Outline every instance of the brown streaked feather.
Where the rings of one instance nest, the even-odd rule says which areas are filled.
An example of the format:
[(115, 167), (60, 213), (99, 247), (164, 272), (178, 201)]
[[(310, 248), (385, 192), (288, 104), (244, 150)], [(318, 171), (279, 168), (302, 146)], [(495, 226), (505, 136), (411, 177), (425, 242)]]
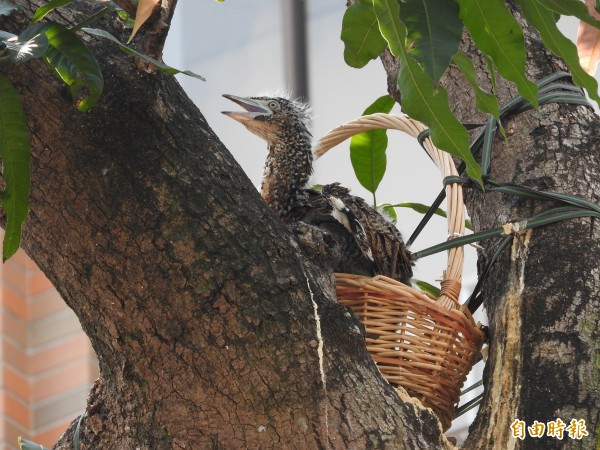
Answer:
[[(396, 227), (361, 198), (351, 195), (348, 189), (339, 185), (337, 182), (323, 187), (323, 192), (327, 195), (332, 195), (340, 198), (355, 218), (362, 226), (364, 234), (359, 233), (354, 235), (357, 240), (357, 244), (362, 248), (366, 247), (370, 249), (374, 266), (374, 273), (384, 275), (408, 284), (412, 274), (413, 257), (406, 247), (400, 233)], [(363, 238), (367, 242), (361, 242)]]
[(408, 284), (412, 275), (413, 257), (406, 247), (397, 228), (361, 198), (351, 195), (349, 190), (336, 183), (324, 186), (320, 191), (305, 188), (312, 171), (312, 137), (307, 128), (308, 118), (306, 106), (280, 97), (256, 97), (244, 98), (227, 95), (226, 97), (241, 105), (247, 112), (224, 112), (239, 121), (253, 133), (267, 141), (268, 151), (260, 193), (265, 201), (280, 218), (287, 222), (299, 221), (319, 227), (325, 234), (324, 239), (330, 241), (340, 254), (334, 259), (333, 271), (368, 275), (381, 274)]

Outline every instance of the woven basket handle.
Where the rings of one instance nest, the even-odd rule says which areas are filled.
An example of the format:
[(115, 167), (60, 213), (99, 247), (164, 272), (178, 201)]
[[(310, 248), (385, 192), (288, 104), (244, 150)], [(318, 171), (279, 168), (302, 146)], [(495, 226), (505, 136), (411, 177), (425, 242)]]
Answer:
[[(344, 124), (330, 131), (320, 139), (315, 150), (315, 157), (320, 157), (333, 147), (354, 135), (366, 131), (376, 129), (392, 129), (402, 131), (416, 138), (426, 127), (419, 122), (412, 119), (405, 115), (397, 115), (377, 113), (372, 115), (364, 116)], [(460, 292), (463, 266), (464, 262), (464, 250), (461, 245), (448, 251), (448, 265), (442, 277), (442, 293), (437, 301), (440, 305), (450, 309), (458, 307), (458, 297)], [(465, 212), (462, 188), (460, 184), (453, 183), (446, 186), (446, 192), (448, 215), (448, 227), (449, 239), (464, 234)], [(454, 175), (458, 175), (454, 162), (449, 154), (436, 148), (432, 143), (429, 137), (424, 140), (423, 145), (426, 151), (442, 173), (443, 177)]]

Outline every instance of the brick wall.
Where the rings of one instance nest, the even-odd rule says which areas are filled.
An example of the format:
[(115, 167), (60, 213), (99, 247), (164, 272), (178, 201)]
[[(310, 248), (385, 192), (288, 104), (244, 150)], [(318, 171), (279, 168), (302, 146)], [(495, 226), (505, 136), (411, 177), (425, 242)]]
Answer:
[(97, 361), (87, 338), (81, 330), (78, 319), (64, 303), (48, 280), (23, 251), (19, 250), (17, 254), (0, 268), (0, 449), (16, 449), (18, 435), (49, 447), (53, 444), (72, 420), (84, 410), (88, 392), (98, 373)]

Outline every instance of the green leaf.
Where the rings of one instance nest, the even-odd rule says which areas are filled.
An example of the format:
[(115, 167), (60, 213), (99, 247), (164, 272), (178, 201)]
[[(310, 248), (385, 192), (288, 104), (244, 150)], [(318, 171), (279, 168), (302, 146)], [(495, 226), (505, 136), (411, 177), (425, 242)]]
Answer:
[(16, 11), (17, 7), (4, 0), (0, 0), (0, 15), (9, 16), (15, 9)]
[(179, 70), (164, 64), (148, 56), (134, 50), (128, 47), (111, 34), (101, 29), (88, 28), (84, 28), (81, 30), (90, 34), (105, 38), (117, 44), (124, 53), (138, 57), (156, 66), (162, 72), (173, 75), (180, 73), (205, 81), (203, 77), (187, 70)]
[(459, 16), (459, 6), (455, 1), (443, 0), (405, 0), (401, 3), (400, 16), (407, 29), (408, 37), (411, 42), (409, 54), (415, 59), (420, 62), (427, 74), (437, 83), (447, 68), (454, 54), (458, 51), (463, 29), (463, 24)]
[(126, 11), (121, 8), (116, 8), (115, 10), (118, 16), (123, 22), (123, 24), (124, 28), (128, 28), (129, 29), (133, 28), (134, 24), (134, 20)]
[(31, 441), (26, 440), (19, 436), (18, 440), (18, 444), (20, 449), (23, 450), (49, 450), (41, 445)]
[(389, 95), (386, 94), (380, 97), (376, 100), (368, 107), (364, 110), (363, 115), (369, 115), (377, 113), (389, 113), (395, 104), (395, 100)]
[[(404, 202), (405, 203), (394, 204), (390, 204), (391, 207), (394, 208), (398, 207), (409, 208), (421, 214), (426, 214), (431, 206), (420, 203)], [(446, 212), (440, 208), (437, 208), (434, 214), (444, 218), (448, 218)], [(466, 228), (472, 231), (474, 230), (472, 223), (468, 220), (465, 220), (465, 228)]]
[(497, 99), (494, 95), (486, 91), (480, 87), (477, 81), (475, 68), (468, 56), (461, 51), (459, 51), (453, 56), (453, 61), (459, 69), (465, 78), (469, 83), (473, 89), (476, 97), (476, 105), (479, 110), (485, 113), (492, 115), (500, 124), (499, 107)]
[[(350, 157), (355, 174), (360, 184), (373, 194), (375, 204), (375, 193), (385, 173), (387, 159), (386, 161), (387, 136), (385, 128), (377, 130), (372, 130), (360, 133), (353, 136), (350, 141)], [(394, 99), (388, 95), (384, 95), (371, 104), (363, 113), (363, 115), (368, 115), (380, 112), (386, 113), (390, 112), (395, 103)]]
[(553, 12), (543, 6), (545, 0), (517, 0), (525, 17), (528, 22), (537, 29), (544, 44), (550, 51), (564, 60), (567, 64), (573, 77), (575, 84), (586, 89), (589, 96), (600, 104), (600, 98), (598, 95), (598, 83), (596, 79), (584, 71), (579, 62), (579, 57), (577, 48), (573, 42), (567, 38), (560, 32), (553, 19)]
[(30, 143), (28, 129), (19, 94), (7, 78), (0, 74), (0, 156), (3, 166), (2, 172), (5, 184), (5, 190), (2, 196), (2, 206), (7, 216), (7, 220), (3, 244), (2, 256), (4, 261), (11, 257), (18, 249), (21, 241), (21, 227), (28, 214), (29, 208), (30, 174)]
[[(396, 207), (408, 208), (413, 210), (421, 214), (426, 214), (430, 207), (430, 206), (421, 203), (407, 202), (400, 203), (391, 205), (391, 206)], [(446, 212), (440, 208), (437, 208), (434, 214), (444, 218), (448, 217), (447, 216)]]
[(394, 207), (391, 204), (387, 203), (385, 204), (381, 204), (377, 206), (377, 211), (383, 216), (388, 218), (390, 222), (396, 225), (398, 217)]
[(466, 163), (468, 175), (481, 183), (481, 169), (471, 154), (469, 146), (469, 136), (467, 130), (456, 118), (452, 113), (449, 106), (447, 93), (444, 88), (440, 86), (434, 91), (432, 79), (427, 75), (416, 61), (405, 54), (400, 60), (398, 84), (402, 97), (402, 108), (404, 112), (414, 119), (422, 122), (428, 126), (433, 144), (439, 148), (460, 158)]
[(344, 60), (350, 66), (358, 68), (364, 67), (369, 61), (378, 57), (386, 48), (386, 41), (381, 35), (373, 7), (372, 0), (357, 0), (346, 9), (342, 22), (341, 39), (344, 43)]
[(586, 4), (578, 0), (537, 0), (535, 1), (548, 9), (559, 14), (569, 16), (574, 16), (583, 21), (597, 28), (600, 28), (600, 21), (593, 17), (590, 13)]
[(77, 0), (51, 0), (45, 4), (38, 8), (34, 14), (32, 21), (34, 23), (39, 21), (54, 9), (64, 6)]
[(461, 18), (468, 29), (475, 43), (480, 50), (490, 56), (499, 73), (505, 78), (515, 83), (521, 96), (531, 101), (534, 107), (538, 108), (538, 90), (537, 85), (526, 78), (525, 71), (525, 64), (526, 58), (524, 38), (521, 28), (509, 11), (504, 0), (459, 0)]
[(5, 45), (10, 54), (11, 60), (17, 64), (25, 62), (32, 59), (38, 58), (44, 55), (48, 48), (48, 40), (44, 32), (48, 25), (35, 24), (25, 29), (17, 38), (12, 38), (2, 41)]
[(406, 34), (406, 27), (400, 20), (398, 0), (373, 0), (373, 7), (377, 20), (380, 32), (386, 41), (391, 53), (397, 57), (402, 54), (402, 50), (405, 46)]
[(70, 88), (71, 95), (79, 111), (88, 111), (98, 100), (103, 90), (103, 78), (99, 67), (93, 54), (81, 40), (71, 31), (59, 24), (53, 24), (45, 31), (50, 46), (44, 58), (49, 65)]
[(418, 280), (414, 279), (413, 280), (419, 289), (430, 294), (436, 298), (438, 298), (441, 294), (441, 290), (437, 287), (426, 282), (422, 280)]

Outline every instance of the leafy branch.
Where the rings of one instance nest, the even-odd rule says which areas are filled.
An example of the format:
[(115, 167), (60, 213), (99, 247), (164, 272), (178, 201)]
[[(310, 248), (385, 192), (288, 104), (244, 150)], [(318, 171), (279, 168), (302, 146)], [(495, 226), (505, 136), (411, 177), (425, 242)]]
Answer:
[[(468, 175), (481, 183), (481, 169), (469, 151), (469, 140), (467, 131), (450, 110), (446, 91), (439, 84), (439, 80), (452, 64), (459, 69), (474, 91), (477, 109), (499, 118), (498, 102), (494, 95), (478, 84), (472, 62), (458, 49), (464, 28), (468, 32), (488, 63), (490, 78), (494, 80), (495, 72), (515, 84), (520, 94), (538, 107), (538, 86), (527, 78), (525, 71), (525, 42), (523, 31), (503, 0), (355, 0), (348, 8), (343, 18), (341, 38), (345, 45), (344, 58), (348, 65), (359, 68), (376, 58), (387, 48), (398, 59), (400, 68), (397, 83), (402, 96), (402, 109), (409, 116), (429, 126), (433, 143), (438, 147), (460, 158), (466, 163)], [(587, 0), (588, 6), (579, 0), (516, 0), (524, 17), (539, 33), (545, 46), (552, 52), (564, 60), (572, 74), (574, 83), (585, 89), (591, 98), (600, 103), (597, 81), (580, 66), (577, 49), (556, 27), (557, 18), (561, 15), (575, 16), (581, 20), (588, 35), (590, 26), (597, 32), (600, 21), (593, 16), (595, 0)], [(596, 44), (599, 34), (595, 33), (580, 42), (579, 49), (585, 53), (585, 63), (588, 71), (594, 68), (600, 56), (600, 50)], [(358, 180), (364, 180), (364, 175), (357, 172)]]
[[(50, 0), (35, 11), (31, 23), (18, 35), (0, 30), (0, 60), (20, 64), (36, 59), (42, 59), (49, 67), (68, 87), (76, 108), (82, 112), (87, 111), (97, 103), (101, 96), (104, 85), (102, 73), (93, 53), (77, 33), (81, 31), (107, 39), (117, 44), (120, 50), (127, 54), (135, 56), (155, 65), (159, 70), (168, 74), (182, 73), (203, 80), (201, 76), (189, 71), (178, 70), (128, 47), (106, 31), (86, 27), (109, 13), (116, 12), (121, 17), (125, 15), (114, 3), (103, 0), (91, 0), (103, 6), (97, 12), (70, 28), (52, 21), (43, 21), (49, 13), (58, 8), (65, 7), (78, 0)], [(4, 191), (0, 192), (1, 204), (7, 218), (2, 254), (4, 262), (18, 250), (21, 240), (21, 229), (29, 210), (30, 174), (30, 140), (25, 116), (18, 91), (5, 76), (0, 75), (0, 155), (3, 165)], [(130, 40), (150, 17), (157, 4), (156, 0), (140, 0)], [(9, 15), (15, 8), (6, 2), (0, 0), (0, 15)]]

